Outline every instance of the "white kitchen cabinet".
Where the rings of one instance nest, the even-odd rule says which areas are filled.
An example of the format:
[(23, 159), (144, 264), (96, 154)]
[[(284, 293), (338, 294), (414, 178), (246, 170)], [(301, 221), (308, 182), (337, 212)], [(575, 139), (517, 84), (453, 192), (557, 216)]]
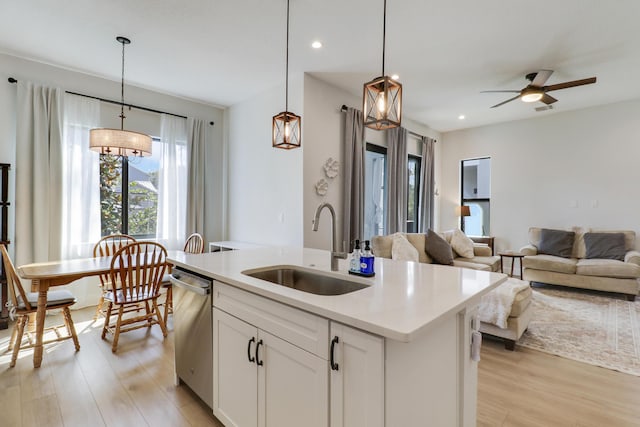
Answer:
[(328, 423), (328, 361), (317, 356), (215, 307), (213, 311), (214, 361), (214, 413), (226, 426), (251, 427), (286, 427), (311, 426), (326, 427)]
[(384, 427), (384, 339), (355, 329), (339, 323), (331, 322), (330, 331), (331, 340), (330, 361), (330, 399), (331, 427), (356, 427), (360, 426), (375, 427)]

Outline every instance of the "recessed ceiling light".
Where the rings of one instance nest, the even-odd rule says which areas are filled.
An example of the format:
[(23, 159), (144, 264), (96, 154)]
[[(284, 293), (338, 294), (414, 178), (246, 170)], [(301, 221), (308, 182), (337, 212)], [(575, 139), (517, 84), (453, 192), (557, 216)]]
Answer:
[(322, 47), (322, 43), (319, 41), (314, 41), (311, 46), (315, 49), (318, 49)]
[(465, 119), (465, 115), (459, 115), (458, 118), (459, 120), (463, 120)]
[(399, 79), (399, 75), (395, 74), (394, 74), (390, 77), (394, 80), (398, 80)]

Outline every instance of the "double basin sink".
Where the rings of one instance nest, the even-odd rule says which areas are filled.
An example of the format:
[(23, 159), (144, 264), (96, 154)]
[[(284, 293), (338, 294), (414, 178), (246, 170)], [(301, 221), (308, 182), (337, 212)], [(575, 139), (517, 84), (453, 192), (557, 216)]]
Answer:
[(328, 296), (345, 294), (369, 287), (362, 283), (303, 269), (295, 266), (273, 266), (243, 271), (242, 274), (269, 282), (301, 291), (318, 295), (324, 295)]

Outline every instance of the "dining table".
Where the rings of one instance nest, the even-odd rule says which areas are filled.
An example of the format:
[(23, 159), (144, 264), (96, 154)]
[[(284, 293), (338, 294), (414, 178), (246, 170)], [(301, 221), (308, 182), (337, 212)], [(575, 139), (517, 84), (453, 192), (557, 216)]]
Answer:
[[(38, 292), (37, 309), (35, 320), (35, 342), (33, 360), (33, 364), (36, 369), (41, 366), (43, 354), (43, 336), (47, 302), (47, 293), (50, 287), (67, 285), (79, 279), (108, 273), (111, 268), (112, 256), (84, 258), (21, 265), (17, 269), (18, 274), (24, 279), (31, 279), (31, 292)], [(168, 251), (169, 256), (175, 258), (183, 251)]]

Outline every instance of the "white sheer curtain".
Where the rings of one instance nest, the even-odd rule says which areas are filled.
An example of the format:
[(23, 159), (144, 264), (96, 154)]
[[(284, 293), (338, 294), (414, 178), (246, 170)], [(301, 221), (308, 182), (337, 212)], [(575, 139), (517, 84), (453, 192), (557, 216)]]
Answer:
[(13, 263), (17, 266), (27, 263), (55, 260), (60, 258), (61, 202), (62, 156), (62, 119), (63, 91), (59, 88), (51, 88), (35, 84), (21, 79), (18, 83), (17, 92), (16, 133), (15, 238), (15, 258)]
[[(62, 259), (84, 258), (93, 256), (93, 246), (101, 238), (99, 154), (89, 149), (89, 139), (90, 129), (100, 126), (100, 101), (74, 95), (64, 94), (64, 112), (62, 170), (62, 217), (60, 247)], [(77, 298), (75, 309), (97, 304), (100, 294), (97, 278), (86, 278), (74, 282), (67, 287)]]
[(160, 158), (160, 163), (158, 181), (157, 235), (157, 241), (170, 250), (182, 249), (186, 238), (187, 166), (187, 138), (186, 119), (165, 114), (161, 114), (161, 138), (162, 154)]

